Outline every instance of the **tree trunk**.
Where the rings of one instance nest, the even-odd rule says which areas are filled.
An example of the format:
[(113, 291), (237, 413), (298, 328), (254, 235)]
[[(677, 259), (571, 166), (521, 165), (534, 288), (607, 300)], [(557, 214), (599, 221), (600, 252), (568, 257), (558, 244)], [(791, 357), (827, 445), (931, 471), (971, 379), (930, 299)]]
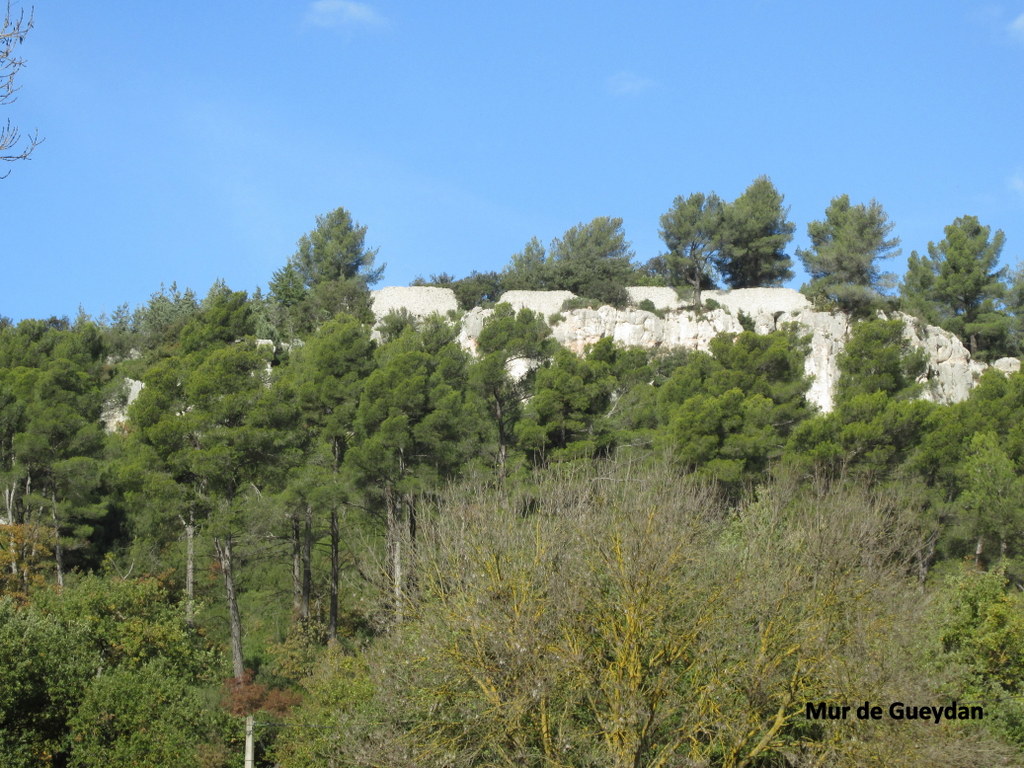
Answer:
[(407, 545), (403, 565), (403, 579), (402, 590), (403, 598), (408, 599), (409, 594), (414, 594), (417, 588), (416, 549), (416, 543), (418, 526), (417, 499), (414, 494), (405, 494), (403, 507), (404, 511), (402, 541)]
[(254, 768), (254, 715), (248, 714), (245, 720), (245, 736), (243, 768)]
[(10, 531), (10, 548), (11, 556), (10, 569), (12, 576), (18, 576), (18, 562), (19, 548), (14, 526), (22, 521), (15, 518), (15, 505), (16, 491), (17, 487), (14, 482), (9, 485), (4, 487), (4, 502), (6, 513), (5, 525), (11, 526)]
[(195, 536), (196, 530), (194, 510), (190, 509), (188, 521), (184, 523), (186, 539), (186, 579), (185, 590), (186, 594), (185, 609), (186, 622), (190, 625), (194, 623), (195, 592), (195, 580), (194, 576), (195, 564)]
[(56, 568), (56, 580), (59, 587), (64, 587), (64, 573), (63, 550), (60, 533), (60, 526), (57, 514), (57, 505), (54, 492), (51, 492), (51, 512), (53, 523), (55, 540), (54, 553)]
[(297, 514), (291, 514), (291, 522), (292, 568), (292, 613), (293, 621), (298, 621), (301, 617), (302, 593), (302, 554), (300, 522)]
[(312, 587), (312, 547), (313, 541), (312, 518), (312, 506), (307, 504), (302, 545), (302, 570), (301, 617), (304, 622), (308, 622), (310, 618), (310, 603)]
[(244, 681), (244, 660), (242, 648), (242, 630), (233, 573), (232, 537), (229, 533), (223, 540), (218, 537), (214, 541), (215, 548), (224, 578), (229, 617), (232, 660), (234, 677), (240, 683)]
[(396, 624), (401, 623), (403, 618), (402, 601), (403, 596), (402, 583), (401, 543), (402, 527), (399, 520), (401, 504), (393, 489), (385, 488), (386, 521), (386, 540), (388, 577), (392, 590), (392, 609), (393, 619)]
[(330, 537), (331, 545), (330, 566), (331, 570), (330, 581), (328, 640), (333, 641), (337, 639), (338, 611), (340, 564), (339, 557), (340, 540), (338, 514), (337, 508), (331, 510), (330, 523)]
[(976, 546), (975, 557), (975, 564), (976, 568), (981, 569), (982, 565), (983, 544), (984, 540), (982, 536), (979, 536), (977, 540)]
[(939, 535), (938, 531), (934, 531), (929, 538), (925, 551), (921, 552), (918, 559), (919, 587), (923, 590), (930, 566), (930, 564), (935, 552)]
[(9, 525), (19, 522), (15, 517), (15, 511), (16, 485), (13, 483), (4, 487), (4, 504), (6, 512), (6, 517), (3, 523)]
[(506, 473), (507, 451), (507, 438), (503, 418), (503, 410), (499, 393), (494, 391), (493, 395), (495, 405), (494, 410), (497, 429), (498, 449), (497, 454), (498, 474), (499, 482), (505, 481)]

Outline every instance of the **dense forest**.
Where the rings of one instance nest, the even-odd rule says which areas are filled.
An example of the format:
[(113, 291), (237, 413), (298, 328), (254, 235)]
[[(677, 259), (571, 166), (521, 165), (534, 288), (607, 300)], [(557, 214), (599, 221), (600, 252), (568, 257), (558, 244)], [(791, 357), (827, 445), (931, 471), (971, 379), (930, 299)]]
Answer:
[[(605, 339), (578, 357), (555, 344), (546, 318), (496, 302), (506, 289), (571, 290), (577, 306), (626, 303), (626, 285), (672, 286), (699, 313), (705, 289), (777, 286), (794, 276), (788, 248), (796, 229), (773, 182), (761, 176), (734, 202), (704, 192), (676, 198), (659, 223), (665, 253), (641, 264), (617, 219), (599, 216), (544, 245), (535, 237), (499, 272), (431, 276), (416, 283), (452, 287), (462, 307), (493, 306), (471, 355), (458, 342), (458, 316), (372, 315), (370, 290), (384, 272), (361, 227), (343, 207), (322, 216), (263, 290), (248, 294), (217, 282), (203, 298), (173, 285), (110, 316), (0, 321), (0, 760), (3, 766), (242, 766), (247, 721), (255, 733), (255, 765), (305, 766), (1012, 766), (1024, 762), (1024, 377), (988, 369), (965, 402), (942, 406), (920, 399), (924, 359), (908, 347), (896, 309), (955, 333), (978, 360), (1020, 355), (1024, 339), (1024, 277), (999, 266), (1005, 237), (971, 216), (959, 217), (910, 261), (901, 282), (881, 268), (900, 248), (883, 206), (838, 196), (807, 229), (810, 247), (794, 251), (811, 277), (803, 289), (817, 307), (857, 318), (838, 364), (841, 374), (834, 410), (822, 414), (807, 402), (806, 339), (795, 329), (721, 335), (704, 351), (623, 348)], [(104, 430), (104, 412), (127, 403), (129, 379), (145, 383), (116, 430)], [(853, 707), (847, 719), (811, 715), (819, 704)], [(880, 719), (853, 715), (865, 703), (882, 707)]]

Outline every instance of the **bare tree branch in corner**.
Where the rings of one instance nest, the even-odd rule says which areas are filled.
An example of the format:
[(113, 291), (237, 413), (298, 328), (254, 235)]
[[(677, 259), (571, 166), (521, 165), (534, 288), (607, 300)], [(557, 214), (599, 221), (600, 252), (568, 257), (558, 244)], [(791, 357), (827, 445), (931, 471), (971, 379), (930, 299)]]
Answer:
[[(15, 55), (16, 47), (22, 43), (34, 24), (34, 11), (26, 20), (23, 10), (14, 17), (8, 1), (0, 33), (0, 105), (9, 105), (15, 101), (18, 88), (15, 84), (16, 75), (24, 65), (24, 60)], [(22, 136), (17, 126), (12, 125), (9, 119), (0, 129), (0, 160), (8, 162), (26, 159), (41, 141), (36, 133), (26, 136), (26, 140), (19, 151), (18, 145), (21, 144)], [(0, 174), (0, 178), (4, 178), (10, 173), (9, 169), (6, 173)]]

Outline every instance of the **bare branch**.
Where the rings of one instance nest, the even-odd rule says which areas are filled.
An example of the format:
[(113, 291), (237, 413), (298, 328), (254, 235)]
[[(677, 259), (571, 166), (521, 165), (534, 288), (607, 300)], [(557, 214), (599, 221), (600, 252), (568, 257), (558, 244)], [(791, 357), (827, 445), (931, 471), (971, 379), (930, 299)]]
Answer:
[[(30, 11), (27, 21), (23, 10), (14, 17), (8, 1), (0, 30), (0, 106), (12, 104), (16, 99), (16, 92), (20, 89), (15, 83), (15, 78), (26, 62), (15, 54), (17, 46), (24, 42), (25, 37), (34, 25), (34, 10)], [(8, 120), (0, 130), (0, 160), (7, 162), (28, 159), (32, 152), (42, 141), (35, 132), (24, 137), (26, 141), (18, 148), (22, 141), (22, 134), (18, 128)], [(0, 174), (0, 178), (5, 178), (10, 172)]]

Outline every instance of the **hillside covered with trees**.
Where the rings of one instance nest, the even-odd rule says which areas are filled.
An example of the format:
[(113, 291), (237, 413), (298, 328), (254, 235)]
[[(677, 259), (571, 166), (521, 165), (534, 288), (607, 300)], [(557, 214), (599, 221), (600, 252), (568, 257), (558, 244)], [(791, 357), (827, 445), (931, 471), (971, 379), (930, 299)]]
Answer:
[[(910, 260), (901, 282), (883, 268), (901, 245), (881, 204), (837, 196), (807, 229), (811, 247), (787, 253), (796, 227), (770, 179), (761, 176), (731, 203), (709, 192), (677, 197), (660, 220), (664, 253), (639, 264), (618, 218), (598, 217), (545, 244), (533, 237), (500, 272), (432, 275), (419, 284), (452, 287), (463, 309), (493, 305), (472, 356), (458, 344), (458, 317), (372, 316), (369, 292), (384, 272), (362, 226), (343, 207), (322, 215), (268, 284), (251, 295), (218, 282), (202, 297), (173, 285), (109, 316), (0, 321), (0, 764), (7, 766), (241, 766), (246, 717), (255, 725), (256, 765), (304, 766), (1013, 766), (1024, 760), (1024, 375), (987, 370), (967, 401), (943, 406), (917, 399), (922, 363), (887, 312), (899, 309), (956, 334), (978, 360), (1020, 355), (1024, 336), (1024, 278), (1000, 265), (1005, 236), (971, 216), (958, 217)], [(719, 336), (706, 351), (626, 349), (606, 338), (579, 357), (555, 344), (546, 318), (495, 302), (506, 289), (571, 290), (582, 301), (623, 305), (626, 285), (672, 286), (699, 312), (706, 289), (776, 286), (793, 277), (794, 255), (811, 277), (803, 289), (816, 306), (856, 317), (842, 356), (835, 409), (824, 415), (807, 402), (806, 339), (795, 329)], [(915, 716), (819, 720), (807, 704), (903, 706)], [(127, 378), (145, 383), (119, 430), (104, 431), (103, 411), (127, 400)], [(982, 708), (984, 718), (958, 719), (957, 706)], [(951, 704), (954, 714), (936, 721), (929, 708)], [(526, 359), (526, 376), (511, 377), (510, 366)]]

